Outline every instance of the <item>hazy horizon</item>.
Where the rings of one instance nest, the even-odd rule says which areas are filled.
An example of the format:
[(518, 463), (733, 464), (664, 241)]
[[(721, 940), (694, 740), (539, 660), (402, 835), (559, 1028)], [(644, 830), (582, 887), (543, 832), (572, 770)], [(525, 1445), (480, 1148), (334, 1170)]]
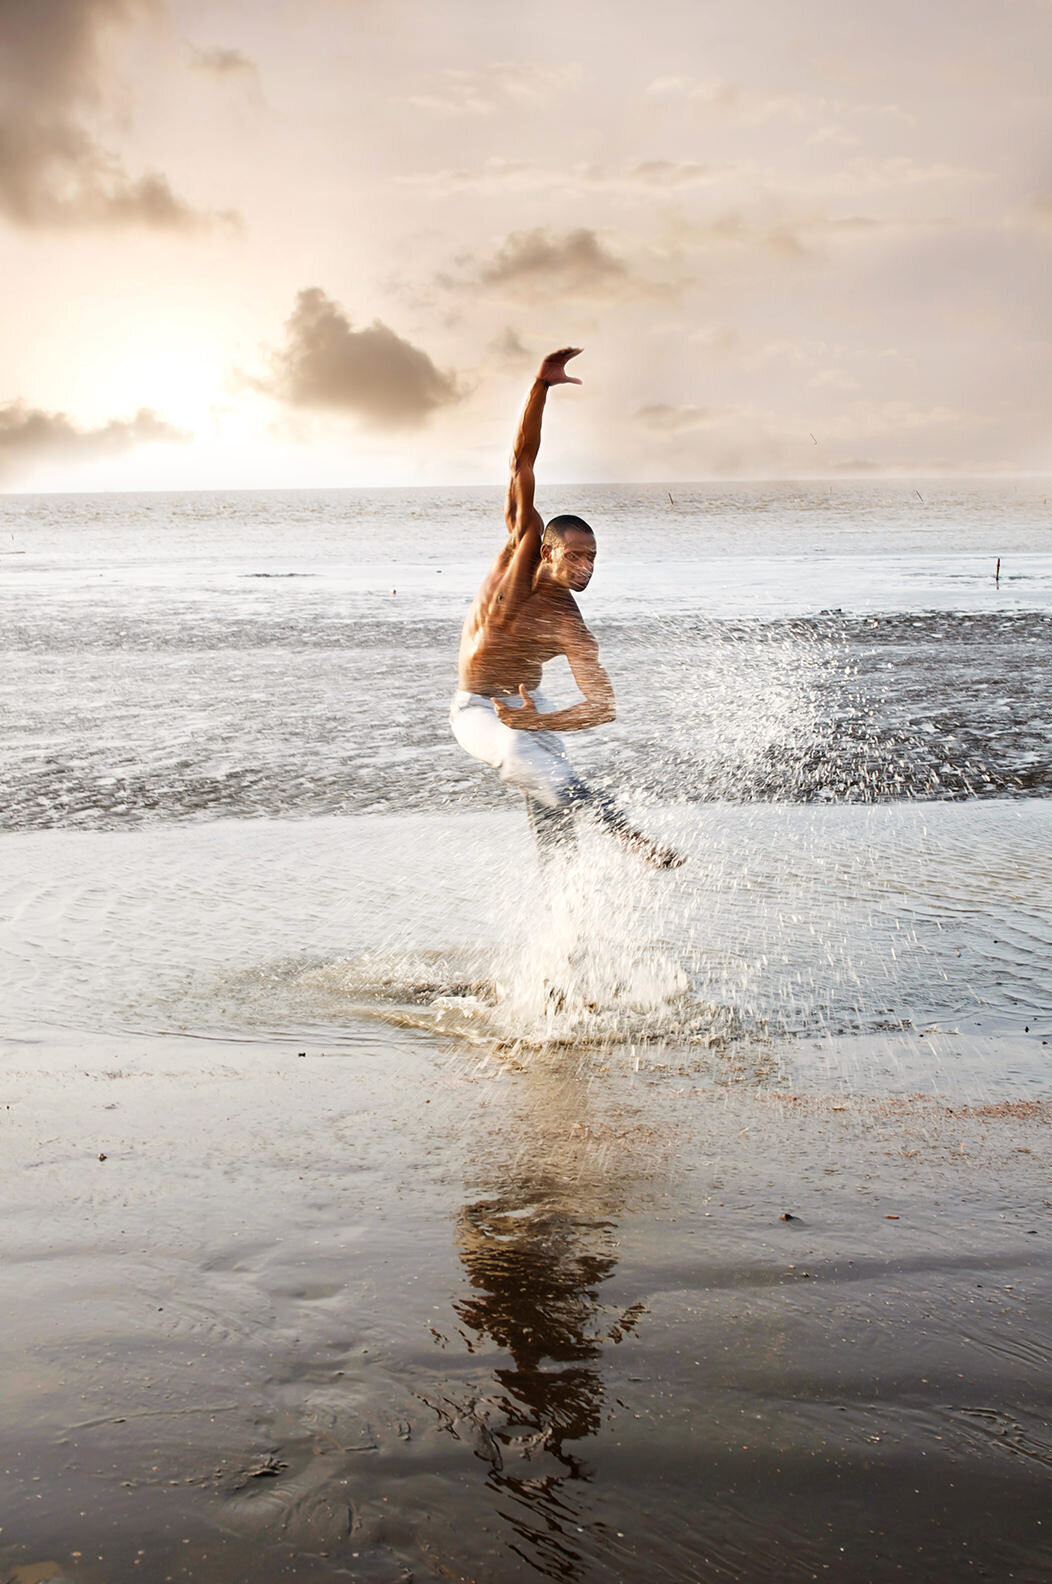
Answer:
[[(712, 475), (702, 478), (633, 479), (603, 478), (572, 479), (555, 477), (545, 481), (540, 492), (567, 488), (577, 490), (617, 488), (662, 491), (666, 489), (690, 489), (721, 486), (784, 485), (884, 482), (908, 485), (930, 484), (1039, 483), (1046, 480), (1052, 483), (1052, 472), (960, 472), (900, 473), (878, 470), (851, 472), (846, 470), (835, 474), (806, 474), (766, 475), (758, 474)], [(505, 480), (462, 482), (438, 479), (432, 483), (398, 484), (317, 483), (267, 486), (210, 484), (189, 486), (176, 485), (82, 489), (9, 489), (0, 491), (0, 499), (12, 500), (68, 496), (220, 494), (285, 493), (414, 493), (490, 491), (504, 494)]]

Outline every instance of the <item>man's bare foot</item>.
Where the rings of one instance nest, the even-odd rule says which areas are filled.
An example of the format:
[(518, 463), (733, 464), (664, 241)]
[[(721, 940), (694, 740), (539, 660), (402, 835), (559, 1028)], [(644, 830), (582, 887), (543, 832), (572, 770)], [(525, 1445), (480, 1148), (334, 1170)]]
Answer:
[(650, 851), (646, 856), (646, 861), (653, 867), (664, 870), (676, 869), (683, 866), (687, 861), (685, 856), (678, 854), (673, 848), (652, 846)]
[(658, 858), (658, 866), (664, 869), (674, 869), (684, 866), (687, 861), (686, 857), (669, 848), (659, 849)]
[(628, 846), (641, 857), (652, 867), (664, 870), (679, 868), (685, 864), (686, 858), (671, 848), (659, 846), (638, 831), (627, 831), (624, 838)]

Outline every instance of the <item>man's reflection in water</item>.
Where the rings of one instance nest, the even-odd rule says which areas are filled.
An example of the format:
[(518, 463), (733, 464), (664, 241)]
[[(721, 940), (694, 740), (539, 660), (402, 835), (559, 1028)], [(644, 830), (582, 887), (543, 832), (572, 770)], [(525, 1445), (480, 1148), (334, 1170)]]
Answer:
[[(458, 1438), (471, 1438), (478, 1456), (491, 1464), (486, 1483), (513, 1503), (500, 1509), (514, 1531), (509, 1547), (544, 1576), (573, 1580), (581, 1576), (580, 1509), (591, 1474), (579, 1444), (600, 1431), (604, 1397), (600, 1363), (604, 1345), (621, 1339), (643, 1312), (641, 1304), (624, 1313), (603, 1303), (601, 1290), (616, 1268), (616, 1226), (611, 1217), (620, 1204), (624, 1186), (623, 1161), (611, 1159), (607, 1170), (589, 1124), (570, 1121), (565, 1103), (545, 1108), (542, 1134), (517, 1142), (519, 1162), (527, 1154), (537, 1165), (512, 1167), (500, 1175), (500, 1186), (467, 1204), (458, 1218), (457, 1244), (471, 1291), (453, 1305), (469, 1352), (480, 1353), (496, 1345), (505, 1356), (474, 1396), (434, 1404)], [(582, 1088), (572, 1085), (579, 1104)]]

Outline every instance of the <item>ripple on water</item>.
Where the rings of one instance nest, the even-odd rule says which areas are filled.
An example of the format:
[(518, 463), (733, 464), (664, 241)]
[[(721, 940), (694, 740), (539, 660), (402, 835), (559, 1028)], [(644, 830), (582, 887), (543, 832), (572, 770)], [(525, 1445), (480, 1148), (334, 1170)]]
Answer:
[(126, 833), (37, 833), (5, 838), (4, 904), (9, 1028), (61, 1027), (295, 1038), (315, 1032), (336, 1050), (383, 1021), (513, 1053), (546, 1045), (622, 1050), (662, 1044), (698, 1053), (784, 1034), (865, 1034), (902, 1027), (1048, 1033), (1052, 1002), (1046, 967), (1052, 950), (1052, 805), (1032, 802), (882, 807), (718, 806), (643, 811), (640, 816), (688, 853), (690, 862), (675, 874), (654, 874), (598, 837), (587, 836), (564, 896), (545, 901), (523, 821), (514, 815), (377, 816), (311, 821), (234, 822)]

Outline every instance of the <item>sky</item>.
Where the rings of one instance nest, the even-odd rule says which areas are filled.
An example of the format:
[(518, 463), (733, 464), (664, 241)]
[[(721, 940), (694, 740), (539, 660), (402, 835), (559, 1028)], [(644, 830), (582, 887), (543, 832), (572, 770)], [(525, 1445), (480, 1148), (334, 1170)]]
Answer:
[(552, 392), (541, 467), (552, 482), (1052, 472), (1052, 0), (459, 0), (0, 0), (0, 491), (500, 484), (521, 401), (545, 351), (579, 344), (581, 387)]

